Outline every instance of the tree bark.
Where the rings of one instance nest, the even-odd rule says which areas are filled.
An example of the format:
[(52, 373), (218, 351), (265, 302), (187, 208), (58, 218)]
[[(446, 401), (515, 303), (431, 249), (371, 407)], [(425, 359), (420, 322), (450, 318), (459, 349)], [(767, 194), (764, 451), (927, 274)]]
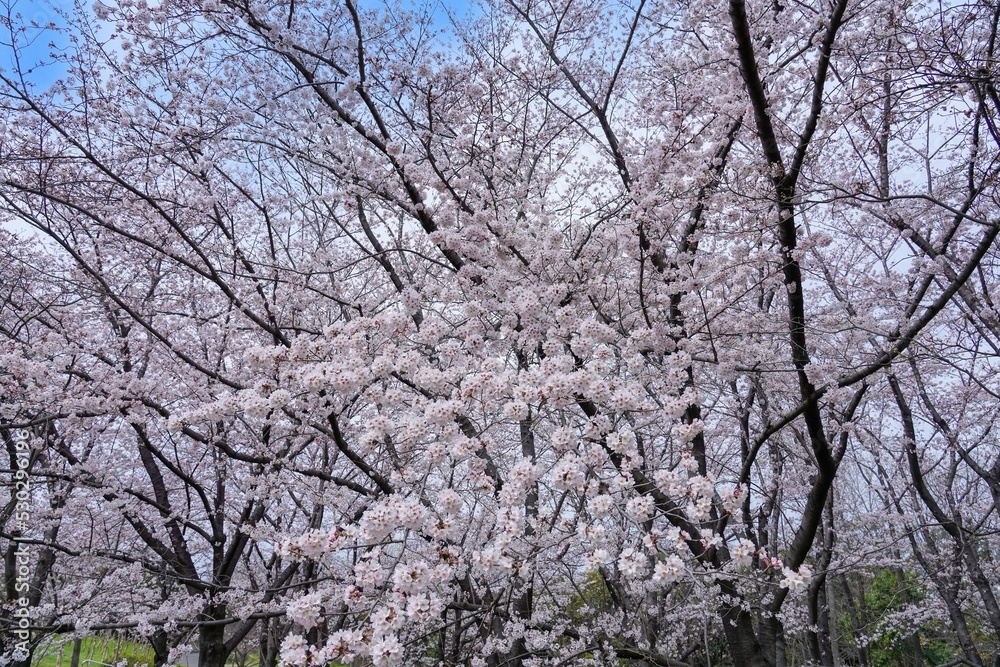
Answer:
[(859, 613), (850, 584), (846, 575), (842, 573), (839, 577), (843, 589), (849, 618), (852, 628), (852, 634), (854, 641), (854, 647), (856, 656), (860, 667), (869, 667), (870, 661), (867, 645), (858, 642), (858, 637), (863, 627), (859, 617)]
[(224, 667), (230, 652), (227, 648), (225, 640), (225, 625), (211, 622), (221, 620), (226, 617), (226, 606), (222, 604), (215, 604), (211, 603), (206, 607), (202, 617), (208, 623), (199, 627), (199, 667)]
[(73, 648), (71, 656), (70, 667), (79, 667), (81, 650), (82, 648), (82, 638), (77, 637), (73, 643)]

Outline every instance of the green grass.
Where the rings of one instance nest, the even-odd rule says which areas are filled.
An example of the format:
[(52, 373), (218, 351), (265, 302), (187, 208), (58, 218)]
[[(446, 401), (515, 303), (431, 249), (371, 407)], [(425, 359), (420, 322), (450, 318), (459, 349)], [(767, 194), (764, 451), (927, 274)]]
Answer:
[[(128, 667), (152, 666), (154, 658), (152, 647), (147, 644), (117, 638), (96, 636), (82, 638), (79, 666), (84, 667), (94, 667), (94, 663), (84, 663), (88, 660), (114, 665), (124, 659), (128, 661)], [(62, 641), (55, 639), (39, 648), (35, 653), (32, 661), (33, 667), (70, 667), (73, 648), (72, 640)]]
[[(154, 660), (154, 652), (148, 644), (112, 637), (91, 636), (82, 638), (79, 667), (99, 667), (93, 663), (115, 665), (124, 659), (128, 661), (128, 667), (152, 667)], [(32, 667), (70, 667), (74, 642), (70, 639), (62, 640), (57, 636), (38, 649), (33, 656)], [(246, 662), (246, 667), (257, 667), (259, 659), (257, 653), (252, 653)], [(236, 665), (231, 656), (228, 664)], [(87, 659), (95, 662), (86, 663)]]

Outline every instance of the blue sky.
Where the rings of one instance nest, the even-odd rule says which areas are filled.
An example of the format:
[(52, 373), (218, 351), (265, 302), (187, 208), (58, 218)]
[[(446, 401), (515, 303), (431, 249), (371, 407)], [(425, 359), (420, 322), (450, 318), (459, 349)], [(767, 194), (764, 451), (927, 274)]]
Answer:
[[(0, 57), (0, 68), (7, 77), (15, 71), (13, 43), (17, 43), (21, 69), (30, 71), (27, 77), (30, 82), (43, 89), (55, 81), (63, 72), (62, 68), (51, 65), (51, 53), (67, 48), (68, 39), (58, 31), (47, 27), (53, 24), (57, 26), (65, 23), (61, 12), (72, 11), (72, 0), (0, 0)], [(467, 16), (473, 0), (439, 0), (440, 6), (436, 13), (436, 21), (447, 22), (445, 7), (458, 16)], [(82, 0), (83, 6), (89, 8), (90, 0)]]
[(0, 66), (6, 76), (11, 76), (15, 69), (15, 58), (14, 43), (19, 47), (17, 51), (22, 70), (30, 70), (30, 81), (41, 87), (49, 85), (62, 73), (61, 68), (45, 65), (52, 61), (51, 54), (66, 47), (68, 40), (56, 30), (49, 28), (52, 24), (61, 25), (65, 22), (59, 12), (60, 7), (64, 7), (63, 0), (0, 0), (0, 56)]

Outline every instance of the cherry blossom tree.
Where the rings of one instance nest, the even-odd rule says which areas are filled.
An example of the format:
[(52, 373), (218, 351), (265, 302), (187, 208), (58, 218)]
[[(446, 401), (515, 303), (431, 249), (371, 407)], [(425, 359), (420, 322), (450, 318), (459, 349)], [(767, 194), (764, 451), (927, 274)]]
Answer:
[[(130, 628), (153, 644), (159, 665), (191, 647), (204, 667), (222, 667), (235, 649), (256, 636), (263, 661), (295, 666), (341, 664), (555, 665), (842, 664), (845, 651), (869, 665), (868, 642), (896, 631), (921, 661), (920, 630), (935, 622), (954, 632), (956, 657), (979, 666), (1000, 650), (997, 579), (998, 449), (993, 435), (1000, 325), (993, 305), (1000, 105), (994, 86), (997, 7), (981, 4), (730, 1), (726, 9), (697, 2), (485, 2), (463, 20), (439, 8), (314, 0), (100, 0), (69, 18), (74, 49), (54, 56), (68, 74), (43, 92), (22, 72), (1, 73), (0, 198), (5, 218), (32, 231), (4, 237), (3, 380), (3, 429), (31, 428), (36, 455), (34, 620), (36, 633)], [(873, 581), (880, 567), (924, 589), (878, 628), (863, 621), (864, 594), (853, 581)], [(849, 617), (853, 646), (838, 633), (840, 614)]]

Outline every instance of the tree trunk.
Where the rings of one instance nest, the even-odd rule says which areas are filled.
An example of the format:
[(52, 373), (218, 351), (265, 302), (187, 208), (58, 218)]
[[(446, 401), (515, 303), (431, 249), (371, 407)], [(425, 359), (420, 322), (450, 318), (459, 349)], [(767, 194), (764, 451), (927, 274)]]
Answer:
[[(910, 650), (911, 658), (908, 664), (914, 667), (922, 667), (924, 661), (920, 641), (919, 632), (915, 631), (907, 638), (906, 642)], [(895, 573), (900, 586), (901, 600), (904, 606), (912, 603), (912, 597), (910, 594), (909, 585), (906, 580), (904, 571), (897, 567)]]
[(82, 648), (82, 638), (77, 637), (73, 643), (73, 648), (71, 656), (70, 667), (79, 667), (81, 650)]
[[(733, 664), (739, 667), (776, 667), (775, 663), (762, 649), (761, 644), (754, 632), (751, 615), (739, 606), (724, 605), (720, 610), (720, 615), (724, 632), (730, 651)], [(725, 585), (722, 593), (728, 593)]]
[(33, 657), (34, 651), (37, 645), (36, 641), (32, 641), (27, 644), (28, 654), (24, 660), (13, 660), (10, 664), (11, 667), (31, 667), (33, 662)]
[(787, 660), (785, 646), (784, 630), (780, 621), (774, 617), (767, 617), (766, 612), (761, 614), (759, 621), (760, 644), (769, 664), (779, 667), (785, 667)]
[(276, 667), (279, 647), (272, 626), (278, 624), (278, 620), (266, 619), (261, 619), (259, 646), (259, 667)]
[(153, 667), (166, 667), (169, 655), (170, 647), (168, 634), (161, 628), (154, 632), (150, 640), (154, 654), (154, 663)]
[(937, 589), (948, 610), (957, 639), (968, 663), (977, 667), (982, 667), (983, 663), (968, 628), (964, 614), (957, 600), (957, 591), (947, 590), (952, 587), (941, 586)]
[(857, 658), (860, 667), (869, 667), (870, 661), (867, 645), (858, 642), (858, 637), (862, 628), (859, 618), (858, 610), (855, 602), (853, 593), (846, 575), (842, 573), (839, 578), (840, 578), (844, 592), (848, 615), (851, 625), (855, 651)]
[(834, 667), (841, 667), (843, 663), (840, 651), (839, 636), (837, 621), (838, 621), (838, 609), (839, 603), (836, 596), (835, 585), (829, 577), (826, 577), (824, 583), (824, 592), (827, 604), (827, 618), (826, 620), (828, 631), (832, 661)]
[(819, 630), (818, 634), (820, 654), (820, 662), (825, 667), (834, 667), (835, 662), (832, 644), (830, 604), (828, 600), (826, 582), (826, 574), (822, 575), (817, 597), (818, 603), (818, 616), (817, 623)]
[[(199, 667), (225, 667), (229, 652), (226, 647), (225, 638), (225, 625), (213, 623), (200, 626), (199, 635)], [(209, 604), (203, 616), (206, 621), (218, 621), (224, 619), (226, 614), (226, 605)]]

